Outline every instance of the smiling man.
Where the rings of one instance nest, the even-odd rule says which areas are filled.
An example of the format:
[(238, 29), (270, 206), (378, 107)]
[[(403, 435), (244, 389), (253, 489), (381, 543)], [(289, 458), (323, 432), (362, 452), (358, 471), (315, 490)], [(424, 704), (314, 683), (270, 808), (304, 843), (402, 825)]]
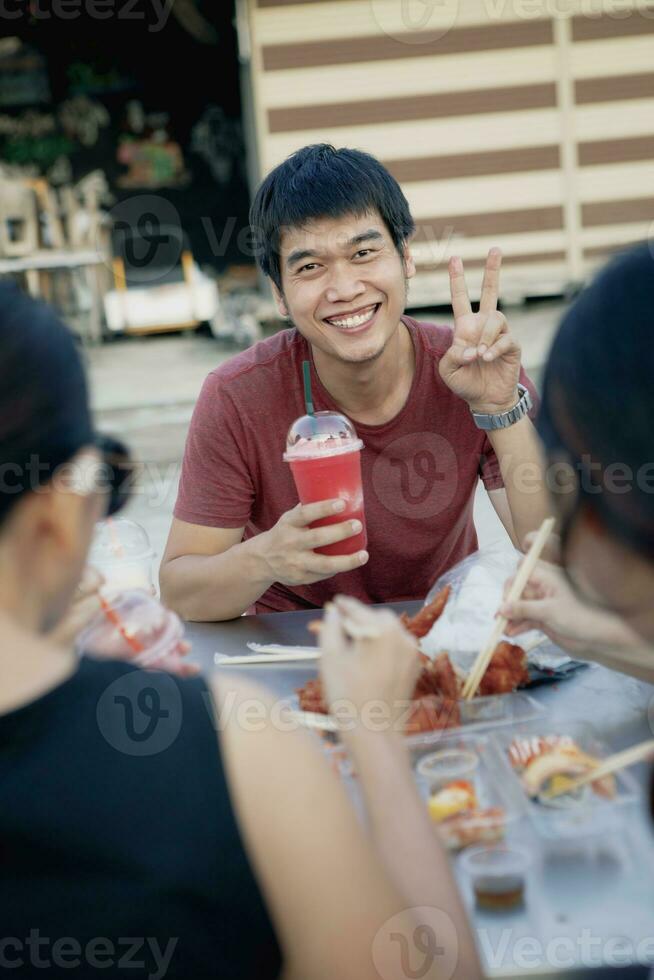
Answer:
[[(220, 620), (235, 617), (254, 606), (258, 613), (321, 606), (336, 593), (346, 593), (371, 603), (423, 597), (438, 576), (477, 548), (472, 504), (479, 476), (512, 540), (518, 544), (547, 514), (538, 441), (528, 415), (530, 383), (520, 371), (520, 352), (497, 305), (501, 256), (496, 248), (488, 254), (479, 312), (472, 313), (460, 258), (449, 264), (455, 330), (417, 321), (404, 315), (409, 283), (416, 269), (408, 246), (415, 226), (400, 186), (376, 159), (359, 151), (322, 145), (302, 148), (267, 176), (258, 191), (250, 214), (261, 266), (270, 278), (279, 310), (293, 325), (211, 371), (204, 385), (189, 430), (175, 515), (161, 569), (162, 596), (188, 620)], [(282, 457), (289, 425), (304, 412), (302, 361), (310, 361), (315, 410), (337, 410), (351, 419), (363, 443), (362, 467), (368, 551), (346, 556), (320, 556), (313, 549), (358, 533), (356, 522), (345, 521), (315, 530), (308, 526), (318, 518), (338, 512), (338, 501), (299, 506), (292, 476)]]

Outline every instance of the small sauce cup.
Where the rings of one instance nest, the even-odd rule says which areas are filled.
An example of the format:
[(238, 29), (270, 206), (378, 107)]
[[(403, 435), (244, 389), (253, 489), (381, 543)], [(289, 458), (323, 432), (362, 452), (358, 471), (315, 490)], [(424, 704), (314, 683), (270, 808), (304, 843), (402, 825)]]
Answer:
[(532, 863), (532, 856), (526, 848), (514, 845), (500, 844), (491, 846), (479, 846), (465, 851), (460, 858), (461, 866), (470, 879), (477, 907), (484, 910), (501, 912), (511, 910), (520, 906), (524, 903), (527, 873)]

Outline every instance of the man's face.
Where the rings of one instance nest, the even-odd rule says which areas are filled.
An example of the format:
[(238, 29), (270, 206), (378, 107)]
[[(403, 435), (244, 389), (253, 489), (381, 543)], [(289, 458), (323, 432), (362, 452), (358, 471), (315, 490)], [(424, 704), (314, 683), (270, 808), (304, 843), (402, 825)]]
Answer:
[(280, 257), (282, 293), (274, 289), (281, 315), (289, 315), (297, 328), (314, 348), (341, 362), (361, 363), (378, 358), (396, 330), (406, 302), (406, 280), (415, 274), (415, 266), (407, 248), (400, 256), (380, 215), (375, 212), (359, 217), (351, 215), (336, 219), (317, 219), (304, 226), (285, 229), (281, 237)]

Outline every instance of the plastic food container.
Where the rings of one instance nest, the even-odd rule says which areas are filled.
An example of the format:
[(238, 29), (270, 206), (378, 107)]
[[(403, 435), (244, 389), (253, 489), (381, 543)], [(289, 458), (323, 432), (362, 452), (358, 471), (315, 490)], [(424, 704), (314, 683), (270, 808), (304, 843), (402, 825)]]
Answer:
[(184, 635), (183, 623), (176, 614), (166, 608), (155, 598), (140, 590), (133, 590), (114, 597), (94, 618), (78, 637), (76, 646), (79, 653), (99, 658), (130, 660), (136, 665), (146, 667), (155, 663), (165, 667), (166, 658), (175, 656)]
[(639, 797), (638, 785), (628, 769), (615, 772), (615, 795), (611, 798), (600, 795), (588, 786), (574, 796), (564, 795), (548, 800), (530, 796), (523, 783), (524, 763), (529, 757), (528, 752), (540, 752), (543, 740), (566, 737), (572, 740), (581, 751), (600, 760), (611, 754), (607, 746), (595, 736), (589, 726), (578, 722), (558, 721), (554, 723), (541, 720), (494, 733), (492, 737), (498, 759), (499, 772), (518, 792), (521, 806), (528, 815), (538, 833), (544, 840), (555, 841), (577, 839), (614, 832), (620, 825), (623, 807), (636, 803)]
[(110, 518), (97, 524), (87, 561), (104, 576), (105, 582), (101, 592), (108, 597), (129, 589), (141, 589), (153, 595), (157, 592), (154, 583), (153, 562), (155, 555), (146, 532), (138, 523), (124, 518)]
[(527, 693), (518, 691), (506, 694), (477, 697), (469, 702), (459, 701), (461, 725), (447, 729), (439, 729), (407, 735), (407, 743), (411, 749), (432, 746), (436, 743), (440, 743), (442, 739), (463, 731), (470, 734), (498, 727), (519, 725), (537, 718), (545, 713), (543, 706)]
[[(448, 849), (457, 850), (474, 845), (502, 840), (510, 828), (523, 814), (516, 794), (505, 788), (502, 772), (498, 779), (496, 753), (488, 736), (463, 734), (442, 737), (438, 751), (411, 750), (411, 756), (417, 785), (434, 821), (434, 827)], [(454, 790), (470, 787), (474, 794), (475, 806), (471, 809), (444, 815), (442, 819), (436, 819), (430, 802), (437, 794), (445, 792), (454, 785)]]
[(461, 868), (469, 878), (477, 907), (489, 911), (503, 912), (520, 906), (524, 903), (527, 881), (527, 874), (532, 862), (531, 855), (526, 848), (514, 845), (499, 844), (492, 846), (483, 846), (472, 848), (462, 854), (459, 860)]
[[(461, 724), (447, 728), (438, 728), (407, 735), (406, 743), (410, 750), (431, 749), (441, 745), (444, 739), (456, 737), (457, 733), (473, 733), (501, 726), (514, 726), (542, 716), (545, 712), (544, 707), (523, 691), (506, 694), (475, 698), (470, 702), (459, 702), (461, 717)], [(327, 733), (338, 739), (339, 727), (336, 719), (330, 715), (301, 710), (299, 697), (295, 694), (279, 702), (290, 710), (299, 723), (313, 730)]]

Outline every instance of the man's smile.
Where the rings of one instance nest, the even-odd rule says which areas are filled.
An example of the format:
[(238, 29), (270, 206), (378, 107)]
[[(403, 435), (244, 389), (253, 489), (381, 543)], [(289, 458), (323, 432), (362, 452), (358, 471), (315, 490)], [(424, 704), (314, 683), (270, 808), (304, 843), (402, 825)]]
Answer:
[(371, 326), (382, 303), (378, 303), (360, 308), (335, 316), (324, 318), (324, 322), (342, 331), (353, 332), (361, 332)]

